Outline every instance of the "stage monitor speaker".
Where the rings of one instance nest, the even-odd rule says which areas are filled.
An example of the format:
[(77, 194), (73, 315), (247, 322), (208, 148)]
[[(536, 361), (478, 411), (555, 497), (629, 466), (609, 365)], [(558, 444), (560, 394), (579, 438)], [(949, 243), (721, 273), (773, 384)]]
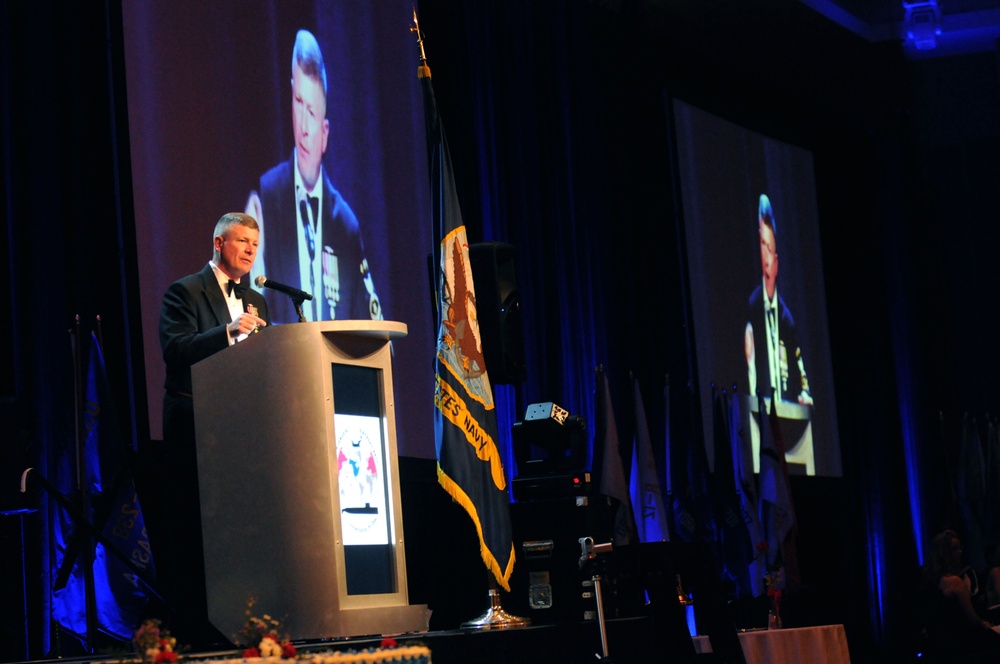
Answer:
[(523, 382), (527, 375), (525, 361), (520, 297), (516, 281), (515, 264), (515, 251), (512, 245), (500, 242), (484, 242), (470, 245), (470, 258), (475, 286), (480, 333), (487, 370), (492, 384), (511, 384)]

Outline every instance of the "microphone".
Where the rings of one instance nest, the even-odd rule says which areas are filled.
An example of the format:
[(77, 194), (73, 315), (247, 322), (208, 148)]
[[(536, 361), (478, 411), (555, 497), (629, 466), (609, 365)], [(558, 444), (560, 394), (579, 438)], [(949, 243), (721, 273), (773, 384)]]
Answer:
[(305, 292), (293, 287), (270, 280), (264, 275), (256, 276), (255, 285), (260, 288), (269, 288), (285, 294), (297, 301), (308, 300), (313, 300), (313, 295)]

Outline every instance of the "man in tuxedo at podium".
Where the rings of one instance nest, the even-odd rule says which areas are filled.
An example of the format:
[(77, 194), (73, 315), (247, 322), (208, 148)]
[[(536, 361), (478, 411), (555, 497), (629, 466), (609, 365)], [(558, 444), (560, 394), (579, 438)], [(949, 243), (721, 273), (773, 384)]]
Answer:
[[(167, 510), (166, 537), (160, 541), (166, 546), (167, 565), (158, 565), (161, 581), (176, 612), (175, 634), (190, 645), (209, 645), (228, 641), (208, 627), (205, 591), (191, 369), (192, 365), (243, 340), (270, 323), (267, 304), (261, 295), (248, 287), (248, 276), (258, 252), (259, 230), (257, 222), (250, 216), (237, 212), (224, 214), (215, 225), (212, 258), (199, 272), (183, 277), (169, 286), (163, 298), (159, 324), (159, 334), (166, 371), (163, 411), (163, 428), (166, 459)], [(233, 427), (252, 426), (252, 416), (245, 423), (234, 422)]]
[[(304, 302), (302, 314), (307, 321), (342, 319), (383, 320), (383, 313), (363, 246), (359, 223), (352, 209), (331, 182), (322, 163), (329, 139), (329, 121), (327, 117), (327, 77), (323, 57), (315, 36), (307, 30), (299, 30), (294, 44), (291, 66), (291, 93), (294, 148), (288, 160), (273, 167), (260, 177), (259, 190), (250, 192), (245, 212), (258, 220), (262, 228), (261, 239), (268, 244), (251, 276), (263, 274), (277, 282), (290, 285), (313, 295), (313, 300)], [(300, 319), (292, 301), (283, 295), (264, 290), (275, 323), (295, 322)]]
[(794, 318), (777, 289), (778, 257), (776, 242), (776, 224), (770, 201), (766, 194), (761, 194), (758, 207), (758, 224), (761, 262), (762, 282), (749, 297), (749, 309), (744, 338), (744, 352), (747, 365), (749, 394), (754, 396), (759, 388), (763, 395), (806, 405), (813, 405)]

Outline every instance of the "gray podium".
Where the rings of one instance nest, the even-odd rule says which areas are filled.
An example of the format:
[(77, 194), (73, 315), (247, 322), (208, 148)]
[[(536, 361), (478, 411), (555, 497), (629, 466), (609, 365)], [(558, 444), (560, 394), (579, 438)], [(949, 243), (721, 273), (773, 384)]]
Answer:
[(199, 479), (209, 619), (224, 635), (235, 637), (243, 625), (248, 597), (256, 597), (255, 615), (266, 613), (280, 621), (293, 640), (426, 631), (430, 617), (426, 606), (408, 604), (395, 430), (390, 341), (406, 336), (406, 324), (388, 321), (332, 321), (271, 326), (192, 367)]

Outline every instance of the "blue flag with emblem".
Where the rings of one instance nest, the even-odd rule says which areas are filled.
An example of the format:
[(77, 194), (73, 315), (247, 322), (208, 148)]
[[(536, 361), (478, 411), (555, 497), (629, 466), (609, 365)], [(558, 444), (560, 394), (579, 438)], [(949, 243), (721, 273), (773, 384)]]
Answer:
[(457, 195), (446, 138), (437, 110), (429, 68), (423, 65), (417, 70), (422, 82), (432, 194), (434, 239), (438, 252), (435, 278), (438, 308), (438, 331), (436, 348), (434, 412), (439, 484), (462, 506), (474, 522), (478, 534), (482, 559), (501, 587), (508, 590), (515, 559), (505, 472), (498, 446), (498, 426), (491, 385), (483, 357), (475, 308), (475, 290), (469, 257), (468, 241)]
[(94, 602), (97, 627), (123, 639), (129, 639), (141, 621), (148, 601), (147, 590), (134, 571), (107, 548), (112, 545), (148, 578), (153, 578), (155, 571), (138, 496), (132, 478), (128, 456), (129, 449), (121, 435), (114, 407), (114, 400), (106, 374), (103, 354), (96, 337), (92, 334), (91, 339), (83, 414), (84, 439), (82, 464), (83, 468), (85, 514), (107, 543), (97, 542), (91, 554), (87, 538), (63, 515), (55, 527), (56, 562), (59, 569), (66, 563), (74, 565), (64, 586), (53, 591), (53, 618), (69, 631), (82, 635), (87, 634), (85, 565), (92, 565)]

